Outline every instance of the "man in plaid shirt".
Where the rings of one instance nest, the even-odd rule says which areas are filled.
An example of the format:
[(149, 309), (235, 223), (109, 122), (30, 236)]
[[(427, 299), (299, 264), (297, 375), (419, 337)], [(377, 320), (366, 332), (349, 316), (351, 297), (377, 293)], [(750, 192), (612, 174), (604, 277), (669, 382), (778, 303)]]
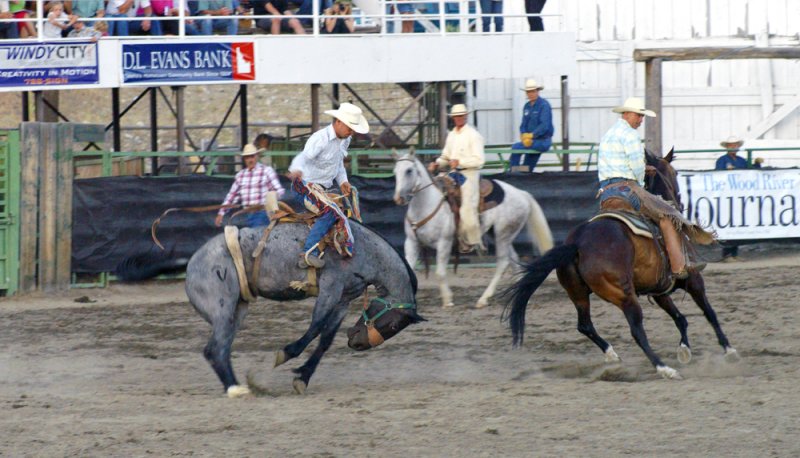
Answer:
[[(260, 163), (258, 159), (261, 151), (251, 144), (246, 144), (241, 155), (246, 166), (236, 174), (233, 184), (222, 205), (241, 203), (243, 207), (255, 205), (264, 205), (267, 191), (275, 191), (279, 199), (285, 191), (281, 184), (275, 171), (271, 168)], [(247, 214), (246, 225), (250, 227), (269, 225), (269, 218), (264, 210)], [(221, 226), (226, 209), (222, 208), (214, 221), (216, 226)]]

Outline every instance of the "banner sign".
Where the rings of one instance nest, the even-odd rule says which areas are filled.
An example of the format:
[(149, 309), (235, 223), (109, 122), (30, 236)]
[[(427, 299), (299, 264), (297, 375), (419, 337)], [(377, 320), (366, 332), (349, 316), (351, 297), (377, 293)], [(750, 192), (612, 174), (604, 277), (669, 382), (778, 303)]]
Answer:
[(714, 229), (721, 240), (766, 239), (777, 238), (794, 238), (800, 236), (800, 211), (798, 207), (800, 199), (800, 169), (784, 169), (782, 170), (741, 170), (698, 172), (688, 171), (682, 172), (679, 176), (682, 193), (681, 200), (687, 218)]
[(244, 80), (255, 80), (255, 55), (253, 42), (239, 42), (235, 43), (176, 43), (154, 44), (122, 44), (122, 61), (123, 83), (176, 82), (206, 82)]
[(99, 80), (97, 43), (84, 41), (76, 42), (65, 41), (53, 42), (35, 42), (31, 43), (19, 42), (5, 44), (0, 40), (0, 87), (25, 87), (58, 85), (97, 84)]

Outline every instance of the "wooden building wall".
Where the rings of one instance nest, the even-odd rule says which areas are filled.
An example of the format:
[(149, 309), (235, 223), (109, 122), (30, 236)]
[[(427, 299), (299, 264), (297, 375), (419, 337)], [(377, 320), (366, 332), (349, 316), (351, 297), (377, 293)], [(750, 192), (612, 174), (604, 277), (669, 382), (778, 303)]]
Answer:
[[(570, 138), (572, 142), (597, 142), (616, 117), (610, 110), (629, 96), (644, 96), (644, 64), (633, 62), (632, 53), (637, 47), (730, 46), (740, 48), (755, 46), (798, 46), (800, 30), (800, 0), (549, 0), (542, 13), (560, 16), (545, 16), (545, 30), (574, 31), (577, 41), (577, 71), (569, 75), (569, 93), (571, 97)], [(663, 87), (664, 107), (658, 118), (663, 127), (664, 145), (674, 145), (679, 149), (718, 148), (720, 140), (735, 133), (747, 140), (746, 147), (800, 146), (800, 116), (795, 109), (768, 129), (764, 119), (784, 105), (800, 104), (800, 62), (793, 60), (705, 60), (688, 62), (665, 62), (663, 69)], [(515, 140), (525, 94), (519, 90), (524, 80), (508, 81), (491, 80), (477, 82), (474, 103), (479, 128), (491, 144), (507, 143)], [(553, 104), (557, 140), (561, 138), (560, 86), (559, 77), (545, 68), (532, 76), (547, 86), (541, 94)], [(800, 152), (764, 154), (767, 166), (789, 166), (800, 164)], [(701, 159), (677, 165), (686, 168), (707, 168), (714, 155), (699, 155)]]

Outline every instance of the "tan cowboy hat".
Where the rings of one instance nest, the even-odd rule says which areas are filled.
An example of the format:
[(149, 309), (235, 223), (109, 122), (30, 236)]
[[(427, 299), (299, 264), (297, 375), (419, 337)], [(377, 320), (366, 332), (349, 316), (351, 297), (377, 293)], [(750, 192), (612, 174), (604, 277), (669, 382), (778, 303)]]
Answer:
[(450, 117), (466, 115), (470, 113), (470, 112), (466, 107), (466, 105), (462, 104), (457, 104), (453, 105), (449, 114)]
[(612, 111), (616, 113), (620, 113), (631, 112), (651, 117), (656, 117), (656, 113), (644, 107), (644, 101), (640, 98), (635, 97), (631, 97), (626, 99), (624, 105), (613, 108)]
[(360, 108), (352, 104), (346, 102), (341, 104), (337, 110), (328, 110), (323, 113), (330, 115), (339, 120), (359, 134), (365, 134), (369, 132), (369, 125)]
[(739, 137), (735, 135), (732, 135), (720, 143), (721, 147), (728, 148), (730, 144), (731, 145), (735, 145), (735, 148), (738, 148), (742, 146), (744, 142), (744, 140)]
[(525, 87), (521, 89), (526, 92), (536, 90), (543, 90), (544, 86), (538, 83), (537, 83), (535, 79), (527, 79), (525, 85)]
[(246, 144), (243, 149), (241, 155), (241, 156), (246, 157), (244, 156), (249, 156), (261, 153), (265, 149), (259, 149), (255, 146), (251, 144)]

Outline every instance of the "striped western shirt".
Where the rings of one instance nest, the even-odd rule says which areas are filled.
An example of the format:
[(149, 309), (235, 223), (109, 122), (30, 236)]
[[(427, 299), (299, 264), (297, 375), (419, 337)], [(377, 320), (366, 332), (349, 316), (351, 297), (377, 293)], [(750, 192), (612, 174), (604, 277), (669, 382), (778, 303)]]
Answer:
[(624, 178), (634, 180), (643, 186), (645, 174), (645, 161), (644, 150), (638, 132), (625, 120), (621, 118), (606, 133), (601, 140), (599, 147), (598, 168), (598, 177), (600, 182), (612, 178)]
[[(285, 191), (281, 184), (275, 171), (271, 168), (260, 163), (256, 163), (255, 167), (251, 170), (246, 168), (239, 171), (236, 175), (232, 186), (223, 203), (225, 205), (240, 203), (245, 207), (253, 205), (262, 205), (265, 201), (267, 191), (275, 191), (279, 199), (283, 195)], [(224, 214), (227, 210), (221, 209), (218, 214)]]
[(302, 152), (294, 158), (288, 171), (301, 171), (303, 181), (319, 184), (325, 188), (330, 188), (335, 180), (339, 186), (348, 181), (343, 161), (348, 154), (347, 150), (351, 141), (350, 137), (340, 139), (336, 135), (332, 124), (316, 132), (308, 139)]

